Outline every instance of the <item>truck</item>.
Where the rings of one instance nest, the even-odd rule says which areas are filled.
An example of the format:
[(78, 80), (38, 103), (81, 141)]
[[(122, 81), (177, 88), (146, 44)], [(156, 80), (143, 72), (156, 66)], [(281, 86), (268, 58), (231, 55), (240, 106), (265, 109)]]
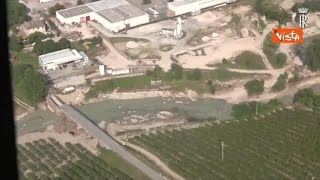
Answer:
[(159, 16), (159, 13), (155, 10), (152, 8), (148, 8), (148, 11), (156, 18), (160, 17)]

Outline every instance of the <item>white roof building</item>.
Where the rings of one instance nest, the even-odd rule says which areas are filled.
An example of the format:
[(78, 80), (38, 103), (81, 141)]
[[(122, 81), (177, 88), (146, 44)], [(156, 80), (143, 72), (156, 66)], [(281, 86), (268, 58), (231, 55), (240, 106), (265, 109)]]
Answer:
[(65, 49), (63, 50), (57, 51), (39, 56), (38, 58), (40, 66), (45, 70), (54, 70), (60, 66), (61, 65), (77, 61), (80, 61), (84, 59), (84, 58), (77, 50), (71, 49)]
[(125, 0), (102, 0), (82, 5), (66, 9), (61, 10), (56, 12), (56, 16), (58, 20), (62, 23), (66, 24), (70, 24), (79, 23), (92, 20), (96, 20), (106, 28), (114, 32), (117, 32), (128, 27), (133, 27), (139, 25), (144, 24), (149, 22), (149, 15), (145, 12), (136, 7)]
[(238, 1), (236, 0), (175, 0), (174, 2), (168, 3), (168, 8), (175, 13), (176, 16), (188, 13), (196, 12), (200, 11), (205, 8), (217, 6), (234, 2)]

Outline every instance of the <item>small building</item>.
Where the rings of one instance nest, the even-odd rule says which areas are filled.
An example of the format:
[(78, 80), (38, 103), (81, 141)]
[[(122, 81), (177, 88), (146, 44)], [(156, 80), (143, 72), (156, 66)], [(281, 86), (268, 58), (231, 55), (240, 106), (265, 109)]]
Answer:
[(169, 10), (174, 12), (175, 16), (190, 13), (195, 14), (199, 14), (200, 11), (201, 13), (201, 10), (207, 8), (212, 7), (229, 4), (230, 3), (236, 2), (238, 0), (174, 0), (174, 2), (172, 2), (168, 3), (168, 8)]
[(61, 10), (56, 12), (56, 16), (60, 23), (66, 24), (70, 25), (88, 21), (95, 20), (101, 24), (106, 28), (114, 32), (118, 32), (123, 29), (136, 26), (150, 22), (149, 21), (149, 15), (145, 12), (136, 7), (125, 0), (102, 0), (70, 8)]
[(46, 54), (42, 55), (41, 54), (38, 58), (40, 66), (44, 69), (42, 70), (55, 70), (60, 67), (66, 64), (76, 62), (81, 61), (85, 58), (76, 50), (72, 49), (65, 49), (63, 50), (62, 50)]
[(40, 32), (46, 34), (46, 27), (44, 23), (45, 22), (43, 22), (39, 20), (35, 20), (37, 21), (33, 21), (27, 22), (22, 25), (22, 29), (24, 32), (26, 36), (28, 36), (33, 33), (38, 32)]
[(36, 0), (40, 3), (44, 3), (49, 2), (54, 0)]
[(108, 75), (116, 76), (119, 75), (123, 75), (130, 74), (130, 70), (127, 68), (119, 68), (115, 69), (107, 68), (106, 71)]

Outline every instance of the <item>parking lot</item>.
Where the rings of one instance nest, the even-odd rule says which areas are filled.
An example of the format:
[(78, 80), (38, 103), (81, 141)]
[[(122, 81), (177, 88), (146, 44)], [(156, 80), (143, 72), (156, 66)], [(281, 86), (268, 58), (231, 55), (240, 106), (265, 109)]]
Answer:
[(51, 81), (58, 81), (61, 79), (73, 76), (77, 76), (83, 74), (99, 70), (97, 69), (99, 68), (95, 65), (92, 65), (92, 63), (87, 63), (85, 66), (82, 61), (78, 63), (71, 63), (67, 65), (63, 69), (59, 69), (47, 71), (46, 75), (48, 76)]

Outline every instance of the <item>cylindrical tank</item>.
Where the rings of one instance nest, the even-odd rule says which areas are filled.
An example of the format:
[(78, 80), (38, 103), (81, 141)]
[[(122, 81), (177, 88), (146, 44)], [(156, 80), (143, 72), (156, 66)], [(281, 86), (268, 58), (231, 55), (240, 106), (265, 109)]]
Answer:
[(101, 76), (104, 76), (106, 73), (105, 65), (99, 65), (99, 71)]

